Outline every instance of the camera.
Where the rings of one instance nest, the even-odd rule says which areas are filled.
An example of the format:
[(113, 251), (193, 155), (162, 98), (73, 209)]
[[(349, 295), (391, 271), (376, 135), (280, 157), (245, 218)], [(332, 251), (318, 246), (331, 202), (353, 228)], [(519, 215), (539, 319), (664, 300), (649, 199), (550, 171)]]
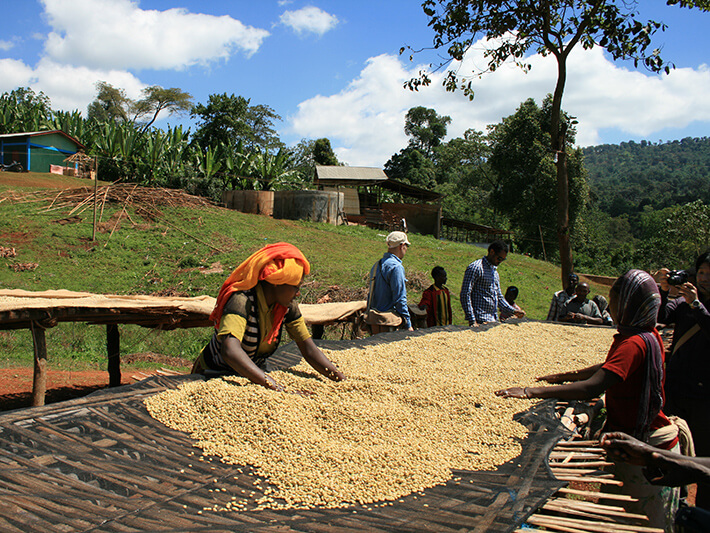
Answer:
[(675, 286), (680, 285), (687, 282), (689, 278), (687, 271), (683, 270), (673, 270), (668, 273), (667, 281), (668, 281), (669, 285)]

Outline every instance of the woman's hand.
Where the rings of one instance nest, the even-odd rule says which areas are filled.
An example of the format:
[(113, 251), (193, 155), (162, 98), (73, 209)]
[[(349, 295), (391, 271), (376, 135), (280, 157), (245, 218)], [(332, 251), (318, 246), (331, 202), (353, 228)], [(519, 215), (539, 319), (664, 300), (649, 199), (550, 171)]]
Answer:
[(265, 382), (264, 386), (269, 389), (273, 390), (277, 392), (284, 392), (285, 388), (271, 377), (267, 374), (264, 374), (265, 378)]
[(677, 286), (679, 294), (683, 297), (688, 304), (691, 304), (694, 300), (698, 299), (698, 291), (696, 287), (690, 282), (683, 283), (685, 284)]
[(668, 282), (668, 273), (671, 271), (667, 268), (662, 268), (654, 273), (653, 277), (656, 282), (659, 283), (661, 290), (665, 292), (668, 292), (670, 288), (670, 284)]
[(346, 378), (344, 374), (336, 368), (327, 368), (326, 371), (326, 376), (327, 378), (337, 382), (342, 381), (344, 381)]
[(527, 388), (515, 387), (510, 388), (496, 391), (495, 390), (495, 395), (500, 397), (507, 398), (514, 398), (527, 399), (530, 397), (528, 394)]

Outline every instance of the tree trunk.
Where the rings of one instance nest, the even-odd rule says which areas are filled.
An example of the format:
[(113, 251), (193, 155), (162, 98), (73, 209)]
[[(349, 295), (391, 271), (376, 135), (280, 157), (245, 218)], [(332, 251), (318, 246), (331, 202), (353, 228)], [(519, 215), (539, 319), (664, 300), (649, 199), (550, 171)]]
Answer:
[(566, 76), (566, 55), (556, 55), (558, 66), (558, 78), (554, 93), (551, 114), (551, 145), (556, 165), (557, 189), (557, 234), (558, 238), (561, 268), (561, 277), (562, 287), (565, 287), (568, 276), (573, 270), (572, 252), (570, 243), (569, 226), (569, 186), (566, 151), (566, 124), (561, 124), (561, 106)]

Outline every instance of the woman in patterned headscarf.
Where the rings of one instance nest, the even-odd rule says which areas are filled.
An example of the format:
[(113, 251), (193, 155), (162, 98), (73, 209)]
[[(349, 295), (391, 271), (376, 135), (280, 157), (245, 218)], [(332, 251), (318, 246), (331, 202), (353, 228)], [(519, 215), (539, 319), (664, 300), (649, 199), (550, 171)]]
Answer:
[(302, 278), (310, 273), (310, 265), (299, 249), (289, 243), (275, 243), (258, 250), (237, 267), (221, 287), (210, 319), (214, 322), (215, 331), (193, 366), (193, 373), (204, 373), (208, 370), (239, 374), (253, 382), (275, 390), (282, 390), (281, 386), (265, 373), (267, 359), (278, 347), (283, 327), (295, 342), (304, 358), (318, 372), (335, 381), (344, 380), (344, 376), (326, 357), (313, 341), (295, 299), (298, 295)]
[[(616, 280), (610, 291), (609, 310), (619, 328), (604, 363), (576, 371), (542, 376), (536, 380), (552, 383), (567, 383), (549, 387), (515, 387), (497, 391), (497, 396), (519, 398), (556, 398), (574, 400), (594, 399), (604, 393), (607, 416), (604, 431), (622, 431), (662, 449), (678, 449), (677, 427), (671, 423), (661, 410), (664, 402), (663, 379), (664, 350), (662, 340), (655, 327), (660, 303), (660, 294), (656, 283), (648, 273), (640, 270), (631, 270)], [(677, 492), (667, 487), (653, 487), (644, 478), (639, 467), (618, 464), (614, 475), (624, 480), (624, 492), (640, 499), (637, 511), (648, 515), (654, 527), (672, 527), (672, 517), (677, 506)]]

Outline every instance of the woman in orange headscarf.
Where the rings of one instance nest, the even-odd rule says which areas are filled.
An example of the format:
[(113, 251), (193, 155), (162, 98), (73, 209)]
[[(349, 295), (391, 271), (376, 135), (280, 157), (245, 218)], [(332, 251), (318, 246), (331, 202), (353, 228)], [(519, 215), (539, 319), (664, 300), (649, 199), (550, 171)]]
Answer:
[(234, 270), (220, 289), (215, 307), (210, 317), (215, 326), (215, 331), (193, 366), (193, 373), (203, 373), (207, 370), (237, 373), (253, 382), (275, 390), (283, 390), (279, 384), (265, 373), (266, 360), (278, 347), (283, 327), (295, 342), (304, 358), (312, 367), (325, 376), (335, 381), (344, 380), (344, 376), (313, 342), (295, 299), (299, 294), (299, 290), (303, 277), (310, 272), (310, 265), (299, 249), (289, 243), (275, 243), (264, 247), (253, 254)]

